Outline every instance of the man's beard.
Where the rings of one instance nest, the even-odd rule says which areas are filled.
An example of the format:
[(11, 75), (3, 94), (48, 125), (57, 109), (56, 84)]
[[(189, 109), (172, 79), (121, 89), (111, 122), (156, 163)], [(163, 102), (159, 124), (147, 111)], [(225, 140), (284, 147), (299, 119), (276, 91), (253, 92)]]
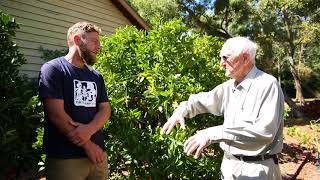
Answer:
[(93, 53), (92, 52), (86, 48), (83, 42), (81, 41), (79, 44), (80, 54), (79, 54), (81, 58), (85, 61), (85, 63), (91, 66), (95, 64), (96, 60), (96, 56), (91, 54)]

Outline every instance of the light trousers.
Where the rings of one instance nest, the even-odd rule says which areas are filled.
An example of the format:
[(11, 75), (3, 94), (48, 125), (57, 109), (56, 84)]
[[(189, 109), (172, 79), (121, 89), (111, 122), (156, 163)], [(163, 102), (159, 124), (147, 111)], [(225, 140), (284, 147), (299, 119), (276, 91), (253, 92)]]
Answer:
[(278, 164), (275, 164), (274, 160), (272, 158), (261, 161), (242, 161), (231, 155), (224, 154), (223, 160), (221, 165), (222, 179), (227, 180), (280, 180), (282, 179), (280, 169)]

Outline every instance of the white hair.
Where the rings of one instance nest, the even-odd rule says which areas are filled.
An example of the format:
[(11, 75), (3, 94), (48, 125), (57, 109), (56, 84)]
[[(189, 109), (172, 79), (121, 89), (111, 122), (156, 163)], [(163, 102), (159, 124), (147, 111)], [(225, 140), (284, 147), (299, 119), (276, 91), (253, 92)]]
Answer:
[(255, 59), (257, 47), (257, 44), (245, 37), (232, 37), (234, 38), (227, 39), (227, 40), (224, 44), (221, 51), (232, 51), (233, 54), (238, 56), (243, 53), (247, 53), (250, 55), (250, 59), (251, 59), (253, 63), (255, 63)]

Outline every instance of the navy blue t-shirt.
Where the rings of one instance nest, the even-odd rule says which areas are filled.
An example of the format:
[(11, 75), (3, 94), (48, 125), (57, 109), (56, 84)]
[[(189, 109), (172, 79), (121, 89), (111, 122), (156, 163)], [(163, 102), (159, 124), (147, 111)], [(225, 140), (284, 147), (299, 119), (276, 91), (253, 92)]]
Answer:
[[(98, 111), (98, 104), (102, 102), (107, 102), (108, 100), (105, 88), (104, 80), (100, 74), (89, 66), (85, 66), (84, 68), (79, 68), (69, 63), (64, 57), (60, 57), (45, 63), (41, 68), (39, 76), (39, 97), (42, 99), (47, 97), (65, 100), (64, 101), (64, 108), (66, 112), (74, 121), (86, 124), (90, 122)], [(48, 157), (59, 158), (72, 158), (85, 157), (87, 156), (83, 148), (74, 144), (54, 126), (52, 122), (48, 118), (46, 111), (45, 114), (45, 121), (43, 143), (44, 150)], [(102, 131), (100, 130), (91, 136), (91, 140), (105, 150), (105, 148)]]

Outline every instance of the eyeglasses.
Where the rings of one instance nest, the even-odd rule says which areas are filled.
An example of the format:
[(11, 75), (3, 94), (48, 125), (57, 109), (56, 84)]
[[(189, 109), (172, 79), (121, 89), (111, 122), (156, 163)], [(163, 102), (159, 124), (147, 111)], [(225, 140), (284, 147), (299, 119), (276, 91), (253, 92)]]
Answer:
[(221, 60), (225, 61), (229, 61), (227, 60), (231, 57), (229, 56), (223, 56), (222, 55)]

